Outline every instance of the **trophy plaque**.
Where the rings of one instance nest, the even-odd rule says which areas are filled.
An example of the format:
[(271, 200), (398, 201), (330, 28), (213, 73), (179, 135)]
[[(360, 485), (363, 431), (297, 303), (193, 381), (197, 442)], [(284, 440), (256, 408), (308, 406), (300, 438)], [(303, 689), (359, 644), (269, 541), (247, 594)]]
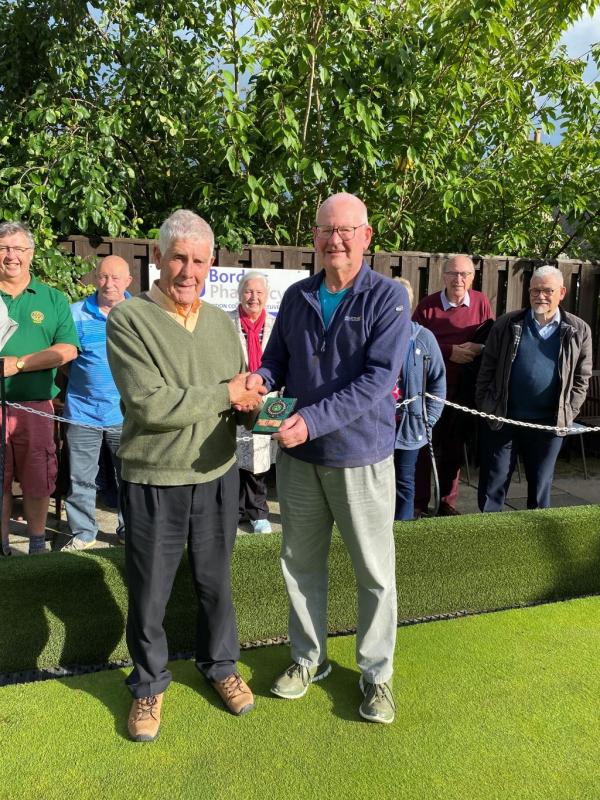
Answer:
[(257, 418), (254, 426), (252, 432), (258, 434), (265, 434), (269, 435), (277, 432), (283, 421), (290, 416), (297, 402), (296, 398), (276, 397), (265, 399), (265, 402)]

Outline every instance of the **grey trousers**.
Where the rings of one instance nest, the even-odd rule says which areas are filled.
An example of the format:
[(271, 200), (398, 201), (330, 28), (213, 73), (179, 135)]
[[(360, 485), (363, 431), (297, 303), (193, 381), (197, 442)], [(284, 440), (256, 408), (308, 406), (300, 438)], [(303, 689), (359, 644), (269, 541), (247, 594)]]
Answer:
[(327, 655), (327, 611), (328, 559), (333, 521), (337, 524), (352, 561), (358, 587), (357, 664), (366, 681), (373, 683), (387, 682), (392, 676), (397, 620), (393, 526), (395, 494), (395, 478), (393, 456), (373, 465), (351, 468), (332, 468), (306, 463), (280, 451), (277, 460), (277, 482), (283, 528), (281, 564), (290, 604), (289, 631), (293, 660), (307, 667), (321, 663)]

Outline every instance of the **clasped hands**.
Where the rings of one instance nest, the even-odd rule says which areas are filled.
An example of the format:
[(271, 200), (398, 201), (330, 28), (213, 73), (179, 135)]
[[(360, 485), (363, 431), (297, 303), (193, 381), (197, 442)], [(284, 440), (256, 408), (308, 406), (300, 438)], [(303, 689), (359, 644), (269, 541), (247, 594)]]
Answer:
[[(245, 412), (253, 411), (261, 404), (262, 398), (267, 392), (261, 377), (247, 372), (237, 375), (229, 381), (228, 388), (231, 404), (236, 411)], [(251, 378), (258, 378), (258, 381)]]
[(458, 364), (464, 364), (472, 362), (475, 358), (481, 354), (483, 350), (483, 345), (481, 344), (471, 342), (467, 342), (462, 344), (452, 346), (452, 353), (449, 360)]
[[(254, 410), (267, 392), (262, 376), (255, 373), (241, 373), (229, 382), (229, 390), (232, 404), (235, 410), (244, 412)], [(277, 433), (272, 434), (272, 438), (278, 441), (282, 447), (291, 448), (302, 444), (308, 440), (309, 434), (307, 426), (301, 414), (295, 413), (283, 421)], [(234, 393), (239, 391), (239, 397), (234, 398)]]

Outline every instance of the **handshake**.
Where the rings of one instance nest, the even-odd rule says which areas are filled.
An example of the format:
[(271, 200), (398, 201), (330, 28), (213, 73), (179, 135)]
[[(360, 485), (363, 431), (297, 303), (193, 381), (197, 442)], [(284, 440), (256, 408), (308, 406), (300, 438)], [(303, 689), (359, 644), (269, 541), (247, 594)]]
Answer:
[(228, 384), (228, 388), (231, 404), (235, 410), (243, 412), (253, 411), (261, 404), (263, 395), (267, 394), (267, 390), (264, 385), (263, 379), (259, 374), (249, 373), (240, 373), (230, 380)]

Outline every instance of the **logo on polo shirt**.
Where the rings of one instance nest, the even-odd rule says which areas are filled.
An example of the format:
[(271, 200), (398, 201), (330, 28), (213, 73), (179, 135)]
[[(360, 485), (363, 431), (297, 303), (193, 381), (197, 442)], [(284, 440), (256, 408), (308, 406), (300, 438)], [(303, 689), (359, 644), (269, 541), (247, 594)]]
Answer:
[(31, 313), (31, 317), (32, 321), (36, 324), (41, 324), (45, 318), (43, 312), (39, 311), (32, 311)]

